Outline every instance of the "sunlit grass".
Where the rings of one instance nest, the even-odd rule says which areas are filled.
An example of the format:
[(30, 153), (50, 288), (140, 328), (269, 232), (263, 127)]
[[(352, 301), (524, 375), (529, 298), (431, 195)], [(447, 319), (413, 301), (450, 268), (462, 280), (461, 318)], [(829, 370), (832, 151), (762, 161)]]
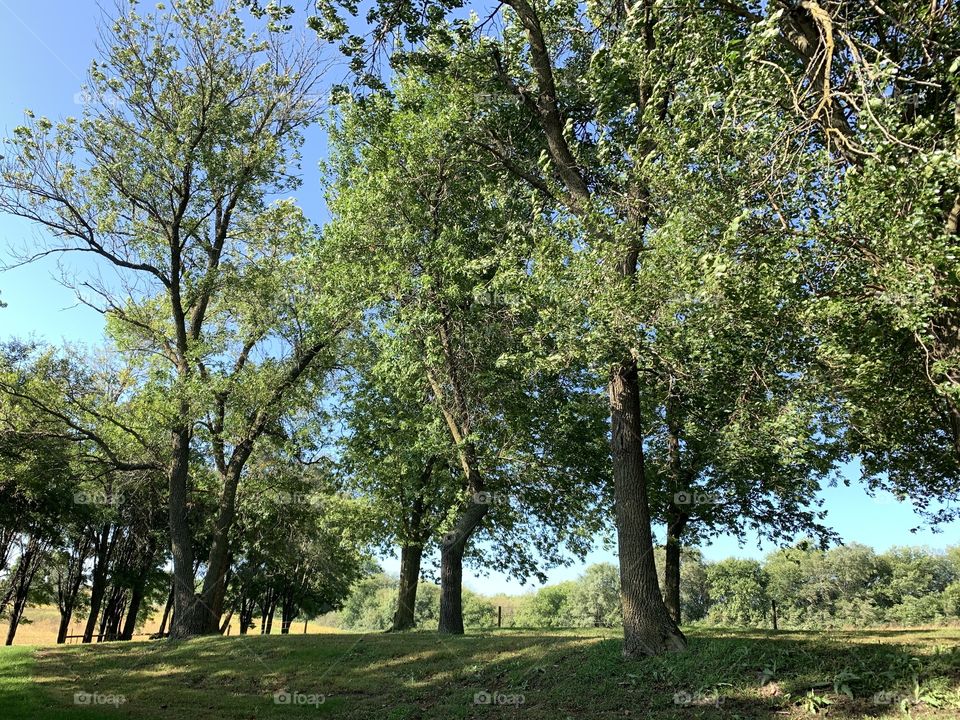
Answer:
[[(434, 633), (294, 635), (201, 638), (186, 642), (160, 641), (27, 649), (11, 647), (1, 651), (0, 718), (163, 718), (169, 720), (212, 720), (216, 718), (478, 718), (508, 715), (543, 720), (558, 718), (796, 718), (827, 714), (832, 718), (905, 717), (956, 718), (960, 711), (960, 628), (941, 628), (904, 631), (878, 630), (781, 632), (693, 628), (687, 653), (633, 662), (623, 661), (616, 630), (505, 630), (445, 638)], [(84, 708), (73, 704), (76, 692), (124, 697), (121, 705)], [(314, 705), (275, 704), (274, 693), (287, 691), (304, 701), (324, 699)], [(476, 694), (488, 693), (508, 702), (523, 699), (522, 705), (475, 705)]]

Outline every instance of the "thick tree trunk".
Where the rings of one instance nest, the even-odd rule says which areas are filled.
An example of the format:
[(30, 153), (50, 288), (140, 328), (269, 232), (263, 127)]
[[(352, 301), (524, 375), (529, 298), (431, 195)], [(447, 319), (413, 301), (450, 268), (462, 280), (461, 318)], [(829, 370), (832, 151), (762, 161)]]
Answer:
[(66, 611), (61, 610), (56, 643), (61, 644), (65, 643), (67, 634), (68, 634), (70, 622), (72, 618), (73, 607), (72, 606)]
[(229, 551), (230, 531), (236, 518), (236, 493), (243, 466), (242, 462), (236, 461), (229, 466), (221, 477), (223, 488), (219, 503), (219, 511), (210, 549), (202, 593), (202, 611), (203, 616), (201, 632), (205, 634), (215, 634), (219, 632), (229, 568)]
[(628, 361), (613, 371), (609, 387), (609, 398), (611, 413), (611, 441), (624, 629), (624, 654), (628, 659), (682, 650), (686, 647), (686, 640), (667, 610), (660, 592), (654, 560), (652, 535), (644, 467), (643, 440), (636, 362)]
[(439, 633), (456, 634), (463, 634), (464, 630), (462, 607), (462, 561), (466, 545), (474, 531), (480, 524), (490, 505), (471, 502), (451, 532), (444, 538), (441, 553), (441, 574), (440, 613), (438, 629)]
[(108, 523), (102, 526), (97, 541), (97, 551), (92, 576), (91, 585), (90, 609), (83, 635), (82, 642), (86, 644), (92, 642), (103, 600), (106, 592), (109, 563), (116, 540), (116, 532), (111, 539), (111, 525)]
[[(174, 572), (174, 582), (175, 588), (173, 617), (171, 622), (170, 637), (183, 638), (198, 634), (204, 614), (197, 611), (199, 600), (195, 591), (195, 579), (193, 539), (188, 520), (187, 505), (187, 494), (189, 478), (190, 438), (190, 428), (185, 426), (174, 430), (171, 436), (172, 459), (168, 474), (169, 496), (169, 524)], [(182, 408), (182, 414), (186, 416), (188, 408)]]
[(422, 559), (423, 547), (415, 545), (406, 545), (401, 548), (401, 562), (397, 609), (394, 616), (392, 627), (392, 631), (401, 631), (413, 628), (415, 624), (415, 607), (421, 563)]

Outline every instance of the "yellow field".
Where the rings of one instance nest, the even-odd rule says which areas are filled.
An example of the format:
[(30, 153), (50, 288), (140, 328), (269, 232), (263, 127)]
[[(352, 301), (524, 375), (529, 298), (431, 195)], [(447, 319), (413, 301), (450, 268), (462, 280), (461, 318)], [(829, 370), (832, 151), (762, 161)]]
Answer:
[[(40, 606), (27, 608), (16, 635), (13, 645), (46, 645), (55, 644), (59, 621), (59, 612), (55, 606)], [(306, 630), (307, 634), (324, 634), (341, 632), (338, 628), (333, 627), (326, 623), (322, 617), (308, 623)], [(143, 626), (136, 631), (139, 633), (151, 634), (158, 631), (162, 617), (162, 609), (145, 622)], [(71, 625), (68, 635), (77, 635), (82, 634), (86, 620), (86, 614), (81, 614)], [(302, 620), (294, 622), (290, 632), (297, 634), (304, 634), (304, 624)], [(230, 628), (230, 635), (239, 633), (239, 624), (234, 619)], [(275, 618), (274, 625), (274, 633), (279, 634), (279, 620)], [(4, 640), (6, 636), (6, 624), (1, 626)], [(78, 642), (76, 639), (69, 642)]]

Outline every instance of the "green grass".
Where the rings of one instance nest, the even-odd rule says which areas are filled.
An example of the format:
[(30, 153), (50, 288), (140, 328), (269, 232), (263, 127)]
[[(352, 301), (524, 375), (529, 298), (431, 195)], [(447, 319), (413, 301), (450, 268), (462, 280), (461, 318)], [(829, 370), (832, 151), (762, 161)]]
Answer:
[[(960, 716), (960, 629), (814, 633), (698, 629), (690, 632), (690, 649), (683, 654), (632, 662), (622, 660), (618, 635), (603, 630), (512, 630), (450, 638), (431, 633), (258, 636), (32, 648), (0, 649), (0, 718), (58, 719), (63, 718), (162, 718), (166, 720), (211, 720), (223, 718), (371, 718), (376, 719), (525, 717), (533, 719), (576, 718), (752, 718), (828, 716), (832, 718), (904, 717), (953, 718)], [(523, 704), (475, 705), (474, 694), (484, 692), (523, 697)], [(286, 691), (316, 696), (317, 704), (275, 704), (274, 692)], [(125, 700), (120, 704), (76, 705), (73, 697), (77, 692)]]

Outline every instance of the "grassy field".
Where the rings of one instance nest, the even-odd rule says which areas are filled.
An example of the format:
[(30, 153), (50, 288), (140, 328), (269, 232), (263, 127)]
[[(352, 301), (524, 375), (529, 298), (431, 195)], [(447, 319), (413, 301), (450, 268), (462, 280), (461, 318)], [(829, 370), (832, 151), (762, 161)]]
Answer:
[(751, 718), (828, 716), (834, 718), (901, 717), (960, 718), (960, 629), (851, 631), (830, 633), (691, 630), (688, 653), (634, 662), (623, 661), (617, 634), (602, 630), (502, 631), (449, 638), (430, 633), (297, 635), (202, 638), (185, 642), (155, 641), (79, 646), (16, 647), (0, 649), (0, 718), (52, 719), (151, 718), (174, 720), (211, 720), (223, 718), (495, 718)]
[[(17, 646), (54, 644), (59, 626), (59, 614), (56, 606), (33, 606), (26, 609), (25, 620), (21, 622), (13, 644)], [(158, 611), (137, 629), (137, 633), (147, 636), (158, 631), (162, 620), (162, 611)], [(338, 632), (336, 628), (330, 626), (324, 618), (320, 618), (316, 621), (309, 621), (307, 628), (307, 634)], [(87, 615), (82, 615), (71, 624), (68, 635), (79, 635), (83, 633)], [(296, 621), (293, 628), (294, 633), (303, 633), (304, 629), (303, 621)], [(238, 633), (237, 622), (231, 623), (231, 634)], [(6, 633), (6, 623), (0, 623), (3, 632)], [(279, 624), (274, 631), (279, 633)]]

